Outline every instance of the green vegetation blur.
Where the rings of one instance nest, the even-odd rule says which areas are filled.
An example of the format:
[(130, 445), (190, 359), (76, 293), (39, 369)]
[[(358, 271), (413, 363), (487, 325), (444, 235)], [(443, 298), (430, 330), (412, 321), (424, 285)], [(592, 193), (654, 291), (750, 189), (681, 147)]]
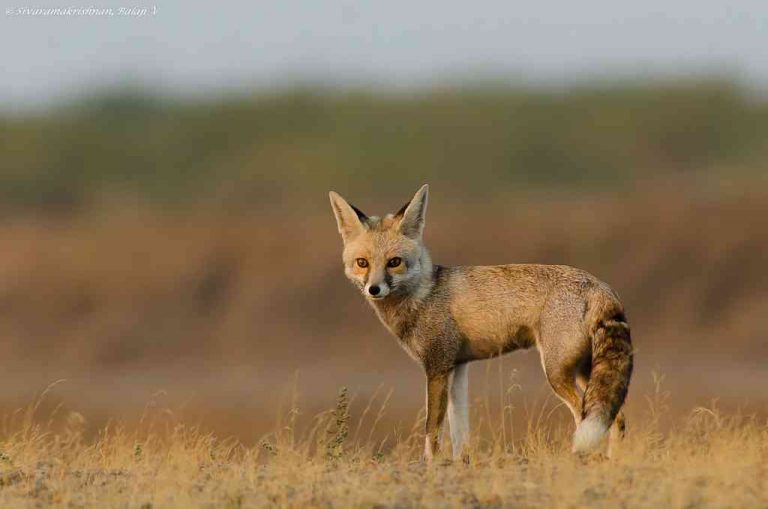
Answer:
[(108, 91), (41, 114), (0, 116), (0, 204), (4, 211), (74, 212), (116, 197), (180, 206), (204, 202), (250, 205), (302, 197), (332, 188), (351, 193), (375, 189), (378, 197), (399, 197), (422, 181), (440, 182), (443, 189), (486, 195), (495, 191), (518, 192), (543, 189), (600, 190), (673, 173), (695, 174), (720, 171), (764, 172), (768, 130), (768, 104), (728, 81), (706, 80), (698, 82), (629, 84), (585, 87), (564, 91), (483, 87), (385, 93), (296, 89), (244, 97), (199, 101), (160, 98), (129, 90)]

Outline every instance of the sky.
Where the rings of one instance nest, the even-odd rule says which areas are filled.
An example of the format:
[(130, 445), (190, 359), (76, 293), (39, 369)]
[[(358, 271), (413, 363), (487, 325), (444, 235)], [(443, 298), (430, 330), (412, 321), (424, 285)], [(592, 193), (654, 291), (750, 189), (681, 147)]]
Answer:
[[(122, 83), (172, 95), (215, 95), (273, 87), (290, 82), (320, 82), (328, 86), (402, 88), (486, 79), (561, 86), (592, 79), (699, 74), (723, 74), (734, 77), (753, 89), (768, 87), (768, 2), (762, 0), (715, 2), (704, 0), (584, 1), (580, 2), (480, 0), (470, 2), (420, 1), (269, 1), (127, 3), (123, 2), (67, 3), (2, 0), (0, 44), (4, 54), (0, 68), (0, 109), (9, 110), (36, 108), (85, 96), (95, 90)], [(52, 15), (33, 10), (56, 7), (112, 9), (113, 15), (76, 13)], [(119, 9), (138, 9), (132, 16)]]

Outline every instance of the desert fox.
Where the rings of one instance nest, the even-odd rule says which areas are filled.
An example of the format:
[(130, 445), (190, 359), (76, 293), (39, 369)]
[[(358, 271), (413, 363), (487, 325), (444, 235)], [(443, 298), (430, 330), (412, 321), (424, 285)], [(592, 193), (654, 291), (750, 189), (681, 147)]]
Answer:
[(388, 330), (397, 337), (401, 345), (424, 369), (426, 376), (426, 431), (424, 455), (429, 462), (437, 451), (441, 426), (447, 412), (454, 458), (465, 458), (469, 428), (467, 365), (470, 361), (489, 358), (516, 350), (537, 346), (549, 385), (572, 412), (576, 427), (573, 439), (573, 452), (584, 453), (597, 449), (610, 429), (611, 442), (623, 435), (624, 417), (620, 411), (626, 396), (633, 366), (633, 355), (629, 328), (621, 301), (610, 287), (587, 272), (567, 266), (523, 264), (484, 266), (447, 267), (433, 264), (422, 239), (429, 188), (425, 184), (398, 212), (380, 217), (366, 215), (334, 192), (330, 192), (330, 200), (343, 241), (343, 261), (346, 276), (360, 289)]

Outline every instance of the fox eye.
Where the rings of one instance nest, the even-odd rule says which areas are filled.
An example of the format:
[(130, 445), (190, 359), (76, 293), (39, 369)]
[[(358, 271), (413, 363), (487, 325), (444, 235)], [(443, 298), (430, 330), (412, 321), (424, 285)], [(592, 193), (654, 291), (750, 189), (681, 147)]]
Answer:
[(368, 262), (365, 258), (357, 258), (356, 261), (357, 265), (361, 268), (365, 268), (368, 267), (369, 263)]
[(399, 257), (394, 257), (390, 259), (389, 259), (387, 263), (387, 266), (391, 268), (395, 268), (401, 265), (402, 261), (403, 260)]

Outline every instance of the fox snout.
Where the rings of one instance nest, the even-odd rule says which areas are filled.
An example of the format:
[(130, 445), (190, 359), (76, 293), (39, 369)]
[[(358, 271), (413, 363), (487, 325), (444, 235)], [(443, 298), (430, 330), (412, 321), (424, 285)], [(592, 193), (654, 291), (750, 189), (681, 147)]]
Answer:
[(390, 287), (384, 282), (368, 282), (364, 287), (364, 293), (366, 297), (373, 299), (381, 299), (387, 296), (390, 292)]

